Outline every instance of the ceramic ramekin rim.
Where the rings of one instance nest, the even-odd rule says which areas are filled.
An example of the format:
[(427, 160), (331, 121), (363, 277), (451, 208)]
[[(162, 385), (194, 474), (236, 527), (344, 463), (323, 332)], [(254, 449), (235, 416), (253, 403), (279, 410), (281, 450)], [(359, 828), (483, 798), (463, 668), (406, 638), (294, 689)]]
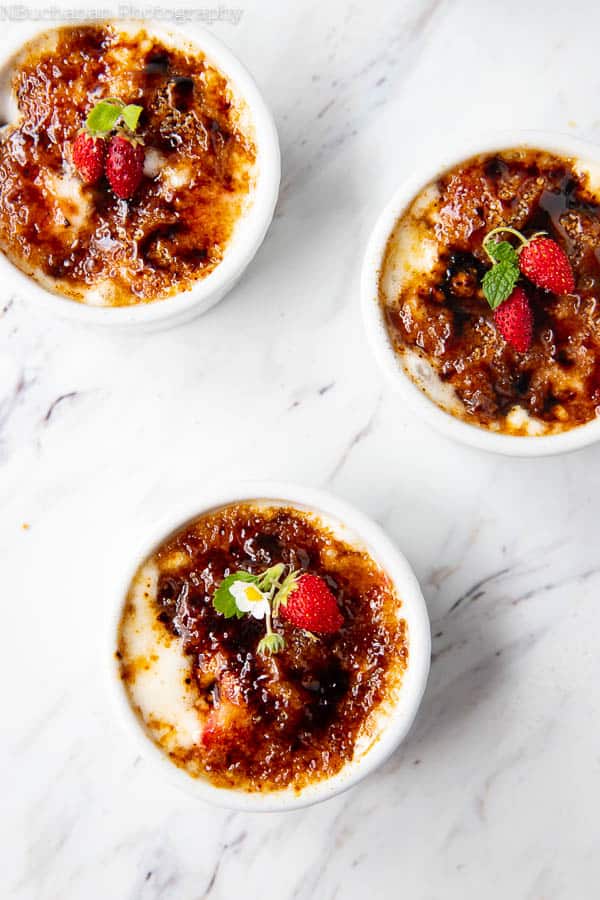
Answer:
[(504, 455), (522, 457), (538, 457), (572, 452), (600, 440), (600, 419), (559, 434), (533, 437), (498, 434), (468, 423), (443, 410), (420, 389), (405, 371), (394, 349), (385, 323), (378, 296), (379, 277), (388, 239), (396, 222), (422, 188), (452, 166), (476, 154), (523, 146), (547, 150), (564, 156), (575, 157), (600, 165), (600, 146), (562, 132), (535, 130), (499, 130), (466, 140), (458, 140), (446, 146), (442, 154), (429, 154), (395, 192), (379, 216), (369, 238), (361, 272), (361, 305), (367, 337), (379, 365), (391, 385), (402, 397), (413, 412), (439, 432), (463, 444)]
[(48, 290), (12, 263), (4, 253), (0, 253), (0, 270), (14, 288), (33, 298), (43, 310), (61, 317), (88, 324), (119, 328), (168, 325), (182, 318), (188, 318), (192, 310), (200, 314), (218, 302), (237, 281), (260, 247), (272, 220), (279, 193), (281, 162), (278, 136), (273, 117), (253, 77), (231, 50), (211, 32), (195, 23), (188, 24), (184, 35), (179, 28), (151, 19), (121, 19), (111, 18), (46, 23), (41, 27), (30, 27), (24, 37), (20, 34), (5, 44), (0, 55), (0, 72), (6, 68), (26, 44), (58, 28), (68, 26), (113, 24), (118, 27), (142, 28), (151, 34), (197, 47), (215, 67), (227, 77), (236, 92), (247, 104), (255, 132), (258, 171), (252, 204), (239, 223), (221, 262), (207, 277), (195, 283), (190, 289), (163, 300), (129, 306), (115, 307), (92, 306), (72, 300)]
[[(388, 759), (408, 733), (421, 702), (429, 673), (431, 644), (429, 620), (425, 603), (418, 581), (408, 561), (378, 524), (350, 504), (326, 492), (292, 483), (267, 481), (216, 485), (182, 504), (177, 504), (161, 519), (152, 523), (134, 543), (124, 539), (131, 552), (120, 555), (121, 564), (109, 568), (116, 575), (106, 587), (111, 595), (103, 652), (112, 704), (125, 731), (133, 740), (140, 755), (154, 763), (168, 780), (188, 793), (213, 804), (238, 810), (271, 812), (298, 809), (332, 798), (360, 782)], [(378, 737), (359, 759), (348, 764), (334, 777), (308, 786), (297, 794), (290, 791), (255, 793), (216, 787), (204, 779), (194, 779), (173, 764), (145, 733), (143, 726), (129, 701), (126, 690), (118, 674), (118, 663), (115, 656), (117, 634), (127, 590), (140, 563), (169, 535), (199, 515), (227, 504), (253, 500), (280, 502), (296, 505), (340, 522), (363, 543), (391, 578), (402, 600), (402, 614), (408, 625), (409, 661), (398, 696), (383, 718), (384, 725)], [(119, 547), (125, 546), (120, 538)]]

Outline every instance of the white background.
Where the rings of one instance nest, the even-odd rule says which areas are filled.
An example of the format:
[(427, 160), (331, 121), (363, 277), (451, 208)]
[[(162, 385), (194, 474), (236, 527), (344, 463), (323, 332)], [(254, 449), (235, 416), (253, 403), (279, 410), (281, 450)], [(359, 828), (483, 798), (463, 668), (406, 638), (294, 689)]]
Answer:
[[(600, 865), (597, 844), (600, 750), (598, 742), (600, 447), (542, 462), (500, 459), (451, 444), (414, 420), (382, 382), (364, 339), (357, 281), (365, 242), (379, 210), (422, 153), (490, 126), (556, 129), (600, 140), (599, 6), (591, 2), (452, 2), (448, 0), (283, 3), (252, 0), (238, 25), (213, 27), (255, 75), (276, 117), (283, 150), (283, 187), (271, 233), (240, 284), (217, 308), (190, 325), (161, 334), (127, 337), (91, 332), (40, 316), (25, 297), (0, 293), (0, 539), (2, 618), (0, 676), (2, 680), (0, 861), (2, 896), (16, 900), (255, 900), (354, 900), (405, 897), (414, 900), (586, 900), (599, 897)], [(118, 729), (105, 695), (99, 637), (110, 602), (111, 559), (120, 535), (221, 478), (279, 478), (330, 489), (375, 517), (391, 534), (418, 571), (433, 622), (434, 658), (429, 688), (412, 735), (384, 769), (354, 791), (322, 806), (292, 814), (246, 816), (206, 807), (156, 778)]]

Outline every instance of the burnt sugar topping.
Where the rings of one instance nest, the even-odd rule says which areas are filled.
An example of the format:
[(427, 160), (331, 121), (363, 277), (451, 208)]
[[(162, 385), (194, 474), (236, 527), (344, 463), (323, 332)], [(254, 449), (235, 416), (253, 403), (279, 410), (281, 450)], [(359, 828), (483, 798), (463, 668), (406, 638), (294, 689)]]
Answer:
[(360, 744), (376, 738), (376, 716), (382, 715), (400, 687), (408, 656), (408, 640), (400, 602), (388, 577), (365, 551), (342, 541), (316, 516), (288, 507), (235, 504), (203, 516), (165, 542), (139, 569), (130, 589), (119, 630), (118, 655), (122, 681), (151, 738), (179, 766), (195, 777), (206, 777), (214, 784), (257, 792), (302, 786), (334, 775), (353, 758)]
[(143, 31), (131, 34), (109, 25), (61, 28), (28, 45), (15, 61), (12, 86), (17, 109), (16, 119), (2, 130), (0, 140), (0, 249), (20, 268), (52, 291), (82, 302), (107, 305), (127, 305), (158, 300), (188, 289), (215, 269), (222, 260), (238, 222), (252, 201), (256, 164), (254, 132), (247, 108), (228, 82), (196, 49), (175, 49)]
[(579, 161), (528, 148), (516, 149), (476, 156), (451, 169), (425, 188), (399, 220), (389, 240), (380, 277), (380, 300), (393, 344), (411, 377), (443, 409), (479, 427), (517, 435), (553, 434), (593, 421), (600, 411), (600, 186), (597, 172)]

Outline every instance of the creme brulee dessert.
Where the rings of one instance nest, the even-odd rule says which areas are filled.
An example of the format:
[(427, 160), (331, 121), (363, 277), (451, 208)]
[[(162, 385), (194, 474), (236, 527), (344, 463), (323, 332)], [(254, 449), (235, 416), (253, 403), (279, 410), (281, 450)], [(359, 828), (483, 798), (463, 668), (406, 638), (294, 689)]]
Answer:
[(0, 249), (17, 266), (49, 290), (85, 304), (116, 306), (152, 302), (189, 289), (220, 265), (240, 218), (251, 203), (256, 174), (255, 132), (246, 106), (227, 80), (196, 48), (173, 48), (142, 30), (132, 33), (113, 23), (95, 26), (67, 27), (52, 31), (28, 44), (13, 62), (12, 79), (14, 119), (0, 130)]
[(379, 293), (390, 338), (406, 372), (431, 399), (449, 413), (482, 428), (514, 435), (546, 435), (565, 431), (593, 420), (600, 413), (600, 174), (581, 161), (526, 147), (478, 155), (452, 168), (423, 189), (397, 223), (389, 239), (380, 276)]
[(117, 658), (123, 685), (148, 735), (176, 765), (193, 777), (207, 779), (215, 785), (253, 792), (301, 788), (334, 775), (369, 746), (379, 733), (381, 718), (399, 690), (408, 659), (408, 635), (399, 600), (388, 577), (365, 550), (341, 540), (317, 515), (265, 502), (230, 504), (199, 518), (165, 541), (139, 568), (131, 584), (119, 626)]

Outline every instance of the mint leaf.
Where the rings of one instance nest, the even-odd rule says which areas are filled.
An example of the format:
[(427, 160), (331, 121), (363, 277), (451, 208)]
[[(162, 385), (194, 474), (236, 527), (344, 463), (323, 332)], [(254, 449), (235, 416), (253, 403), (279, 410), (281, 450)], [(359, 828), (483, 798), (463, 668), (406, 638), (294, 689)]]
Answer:
[(518, 267), (518, 256), (513, 246), (507, 241), (491, 241), (485, 244), (485, 248), (490, 257), (497, 263), (504, 262), (508, 262)]
[(94, 135), (101, 135), (106, 134), (112, 130), (116, 125), (122, 113), (122, 105), (118, 105), (116, 101), (105, 100), (98, 103), (90, 112), (86, 120), (86, 125), (89, 131)]
[(501, 261), (487, 271), (482, 280), (482, 286), (484, 294), (492, 310), (494, 310), (511, 295), (519, 276), (519, 270), (517, 266), (510, 262), (506, 261)]
[(270, 655), (279, 652), (285, 648), (285, 642), (283, 637), (276, 633), (272, 632), (265, 635), (260, 641), (256, 650), (262, 655)]
[(238, 609), (234, 598), (229, 589), (231, 585), (237, 581), (252, 582), (257, 583), (257, 577), (245, 571), (240, 571), (226, 577), (220, 584), (213, 596), (213, 607), (227, 618), (237, 617), (241, 618), (246, 614)]
[(123, 121), (128, 128), (133, 132), (136, 130), (140, 116), (143, 110), (141, 106), (130, 104), (121, 109), (121, 114)]

